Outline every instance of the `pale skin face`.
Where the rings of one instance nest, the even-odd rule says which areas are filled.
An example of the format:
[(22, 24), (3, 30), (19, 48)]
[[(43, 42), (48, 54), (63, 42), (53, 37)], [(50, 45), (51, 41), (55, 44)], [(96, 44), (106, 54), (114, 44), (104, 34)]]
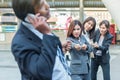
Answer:
[(79, 25), (75, 25), (74, 29), (72, 33), (75, 38), (79, 38), (81, 31), (81, 29)]
[(108, 28), (106, 28), (105, 24), (103, 24), (99, 27), (100, 31), (100, 34), (104, 36), (108, 30)]
[[(79, 25), (75, 25), (74, 29), (73, 30), (72, 34), (75, 38), (79, 38), (81, 31), (81, 29)], [(79, 44), (75, 44), (74, 46), (76, 50), (80, 50), (81, 48), (81, 46)]]
[(91, 21), (86, 22), (84, 26), (85, 31), (89, 31), (93, 28), (94, 24), (94, 22), (90, 20)]

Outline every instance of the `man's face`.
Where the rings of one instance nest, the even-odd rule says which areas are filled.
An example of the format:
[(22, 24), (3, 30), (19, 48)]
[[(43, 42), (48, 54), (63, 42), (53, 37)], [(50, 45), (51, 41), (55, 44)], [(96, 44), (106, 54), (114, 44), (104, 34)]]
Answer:
[(50, 18), (50, 9), (49, 11), (50, 6), (49, 5), (46, 1), (47, 0), (40, 0), (40, 6), (36, 8), (38, 9), (35, 9), (35, 13), (40, 13), (40, 16), (43, 16), (47, 18), (47, 19)]

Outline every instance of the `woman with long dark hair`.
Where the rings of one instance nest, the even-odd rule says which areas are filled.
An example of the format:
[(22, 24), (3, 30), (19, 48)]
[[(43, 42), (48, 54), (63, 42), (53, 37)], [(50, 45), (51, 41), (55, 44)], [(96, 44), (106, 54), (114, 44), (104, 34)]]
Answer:
[(78, 20), (73, 20), (70, 24), (67, 35), (67, 40), (70, 40), (72, 42), (72, 46), (69, 52), (71, 56), (71, 60), (70, 67), (72, 80), (90, 80), (90, 74), (89, 70), (90, 72), (89, 68), (90, 70), (89, 66), (90, 68), (89, 63), (89, 57), (88, 57), (90, 49), (89, 44), (83, 35), (82, 36), (83, 27), (80, 21)]
[(99, 25), (99, 29), (97, 30), (96, 31), (94, 38), (94, 42), (93, 46), (94, 48), (93, 53), (94, 51), (95, 58), (92, 58), (91, 61), (91, 80), (97, 80), (97, 75), (98, 67), (100, 66), (102, 67), (103, 75), (104, 80), (110, 80), (110, 60), (109, 47), (112, 41), (113, 37), (110, 33), (109, 30), (110, 24), (108, 20), (105, 20), (101, 21)]
[[(83, 23), (83, 34), (86, 39), (89, 43), (91, 45), (93, 42), (94, 34), (96, 26), (96, 22), (95, 18), (91, 17), (88, 17), (88, 19), (87, 17)], [(94, 58), (94, 55), (92, 51), (90, 53), (90, 57), (93, 58)], [(92, 50), (92, 45), (91, 48)]]

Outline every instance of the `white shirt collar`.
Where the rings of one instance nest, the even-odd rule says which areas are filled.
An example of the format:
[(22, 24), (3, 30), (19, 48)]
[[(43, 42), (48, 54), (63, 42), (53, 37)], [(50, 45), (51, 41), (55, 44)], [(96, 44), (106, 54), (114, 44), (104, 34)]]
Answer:
[(26, 27), (36, 35), (41, 39), (43, 39), (43, 34), (34, 28), (32, 24), (26, 22), (22, 22), (23, 24), (24, 26), (25, 24), (25, 28)]

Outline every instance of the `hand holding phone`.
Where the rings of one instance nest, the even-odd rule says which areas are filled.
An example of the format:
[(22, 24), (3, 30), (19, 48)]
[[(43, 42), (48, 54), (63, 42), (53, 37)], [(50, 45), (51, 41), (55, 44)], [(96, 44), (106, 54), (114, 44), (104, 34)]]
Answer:
[(39, 13), (35, 15), (33, 14), (28, 14), (27, 16), (29, 23), (31, 23), (34, 27), (36, 29), (42, 33), (46, 34), (51, 33), (50, 26), (49, 28), (47, 21), (46, 23), (47, 19), (47, 18), (43, 16), (39, 15), (41, 14)]

